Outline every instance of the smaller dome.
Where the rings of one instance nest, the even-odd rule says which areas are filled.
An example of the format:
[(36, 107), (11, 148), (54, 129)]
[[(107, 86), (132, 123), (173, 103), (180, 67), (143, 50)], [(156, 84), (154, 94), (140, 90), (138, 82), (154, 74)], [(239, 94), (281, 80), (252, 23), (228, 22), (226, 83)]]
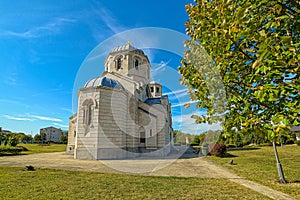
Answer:
[(133, 51), (137, 53), (144, 54), (144, 53), (141, 49), (135, 48), (137, 47), (132, 46), (130, 42), (126, 43), (125, 45), (119, 46), (114, 48), (112, 52), (128, 51)]
[(105, 87), (110, 88), (121, 90), (124, 90), (122, 85), (117, 81), (113, 79), (105, 77), (106, 76), (102, 77), (99, 76), (99, 77), (91, 79), (92, 80), (87, 81), (87, 82), (84, 86), (84, 88), (89, 88), (94, 87), (101, 86)]

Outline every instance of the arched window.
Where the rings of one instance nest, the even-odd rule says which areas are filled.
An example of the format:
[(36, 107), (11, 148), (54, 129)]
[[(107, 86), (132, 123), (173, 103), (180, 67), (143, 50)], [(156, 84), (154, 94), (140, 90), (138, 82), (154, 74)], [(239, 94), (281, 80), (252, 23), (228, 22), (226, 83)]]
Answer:
[(122, 63), (121, 58), (118, 58), (117, 61), (117, 70), (120, 70), (122, 65)]
[(134, 65), (137, 70), (138, 70), (139, 62), (136, 58)]

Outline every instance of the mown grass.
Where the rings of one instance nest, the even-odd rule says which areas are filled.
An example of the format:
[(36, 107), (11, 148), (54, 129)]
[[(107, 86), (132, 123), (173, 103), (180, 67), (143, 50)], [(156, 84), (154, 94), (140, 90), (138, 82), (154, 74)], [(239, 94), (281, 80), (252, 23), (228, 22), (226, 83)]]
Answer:
[(91, 199), (268, 199), (267, 197), (225, 179), (212, 179), (190, 178), (168, 177), (157, 177), (113, 174), (104, 174), (92, 172), (80, 172), (46, 169), (38, 169), (35, 171), (27, 171), (23, 168), (7, 167), (0, 167), (0, 199)]
[[(214, 160), (233, 171), (237, 174), (248, 179), (262, 184), (295, 197), (296, 199), (300, 199), (300, 146), (294, 146), (288, 145), (283, 147), (277, 147), (281, 163), (283, 168), (284, 174), (286, 179), (289, 183), (285, 185), (278, 182), (279, 179), (276, 166), (276, 162), (274, 154), (273, 147), (249, 148), (237, 150), (232, 149), (227, 152), (233, 157), (222, 158), (216, 157), (208, 157)], [(227, 164), (232, 158), (237, 165), (231, 165)]]
[(32, 154), (43, 153), (60, 152), (66, 151), (66, 145), (64, 144), (52, 144), (48, 145), (30, 144), (20, 144), (17, 146), (22, 146), (27, 148), (30, 151), (24, 151), (20, 154)]

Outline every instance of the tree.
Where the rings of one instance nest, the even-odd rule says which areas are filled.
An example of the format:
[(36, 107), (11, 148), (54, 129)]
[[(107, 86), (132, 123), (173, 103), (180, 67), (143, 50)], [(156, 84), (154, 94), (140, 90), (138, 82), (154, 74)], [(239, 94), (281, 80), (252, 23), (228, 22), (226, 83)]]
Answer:
[(17, 134), (13, 133), (11, 133), (7, 135), (7, 139), (8, 137), (7, 142), (8, 145), (13, 147), (17, 146), (17, 145), (19, 141)]
[[(190, 19), (186, 23), (186, 32), (192, 39), (185, 44), (190, 49), (186, 51), (179, 71), (182, 75), (182, 83), (187, 85), (192, 98), (201, 100), (197, 103), (198, 107), (207, 109), (207, 116), (193, 116), (198, 123), (207, 122), (212, 123), (215, 118), (223, 116), (222, 126), (224, 132), (229, 132), (234, 128), (238, 130), (251, 131), (258, 125), (268, 132), (269, 139), (273, 141), (276, 158), (279, 164), (275, 142), (292, 125), (299, 125), (300, 102), (299, 98), (300, 84), (299, 64), (300, 56), (299, 51), (300, 45), (299, 41), (300, 35), (300, 4), (294, 0), (255, 0), (251, 1), (243, 0), (218, 0), (214, 1), (206, 0), (196, 0), (194, 4), (187, 5), (186, 9)], [(205, 56), (205, 50), (211, 58), (204, 61), (199, 62), (199, 53)], [(219, 75), (214, 78), (221, 80), (222, 84), (215, 84), (216, 80), (212, 79), (214, 73)], [(281, 166), (278, 165), (281, 182), (285, 183), (283, 174), (280, 170)], [(217, 87), (224, 89), (226, 98), (223, 98)], [(215, 111), (221, 104), (220, 99), (226, 107)]]
[(41, 142), (41, 138), (40, 134), (36, 134), (33, 139), (34, 142), (37, 143)]
[(67, 136), (63, 135), (61, 135), (60, 138), (60, 142), (64, 144), (67, 144), (68, 138)]
[(46, 133), (42, 132), (40, 134), (40, 139), (42, 143), (45, 143), (47, 139), (47, 137)]

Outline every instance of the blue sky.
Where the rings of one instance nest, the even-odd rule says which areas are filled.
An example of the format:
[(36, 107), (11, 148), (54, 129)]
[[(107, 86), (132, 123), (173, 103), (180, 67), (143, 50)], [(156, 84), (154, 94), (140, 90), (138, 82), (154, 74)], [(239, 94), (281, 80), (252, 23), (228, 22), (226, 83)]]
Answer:
[[(0, 127), (17, 132), (22, 132), (34, 134), (38, 133), (40, 128), (48, 126), (53, 126), (64, 129), (68, 129), (68, 119), (72, 114), (72, 104), (73, 88), (77, 81), (76, 77), (81, 65), (92, 50), (104, 41), (118, 33), (136, 28), (147, 27), (157, 27), (170, 29), (185, 34), (184, 22), (188, 19), (184, 5), (193, 2), (184, 0), (176, 1), (171, 0), (159, 1), (135, 1), (131, 0), (123, 1), (112, 0), (108, 1), (90, 1), (80, 0), (72, 1), (62, 0), (58, 1), (54, 0), (48, 1), (0, 0), (0, 89), (1, 93), (0, 100)], [(182, 98), (181, 102), (171, 96), (171, 100), (173, 104), (173, 116), (174, 128), (189, 132), (198, 133), (207, 129), (207, 125), (196, 126), (190, 118), (191, 113), (203, 113), (203, 110), (197, 110), (193, 108), (184, 111), (182, 103), (190, 101), (184, 87), (176, 81), (173, 91), (178, 97)], [(149, 53), (149, 58), (152, 63), (153, 71), (162, 69), (166, 66), (175, 70), (180, 64), (180, 56), (161, 51), (144, 51)], [(103, 72), (103, 64), (99, 63), (99, 73)], [(164, 93), (171, 94), (166, 88)], [(95, 77), (99, 74), (91, 74)]]

